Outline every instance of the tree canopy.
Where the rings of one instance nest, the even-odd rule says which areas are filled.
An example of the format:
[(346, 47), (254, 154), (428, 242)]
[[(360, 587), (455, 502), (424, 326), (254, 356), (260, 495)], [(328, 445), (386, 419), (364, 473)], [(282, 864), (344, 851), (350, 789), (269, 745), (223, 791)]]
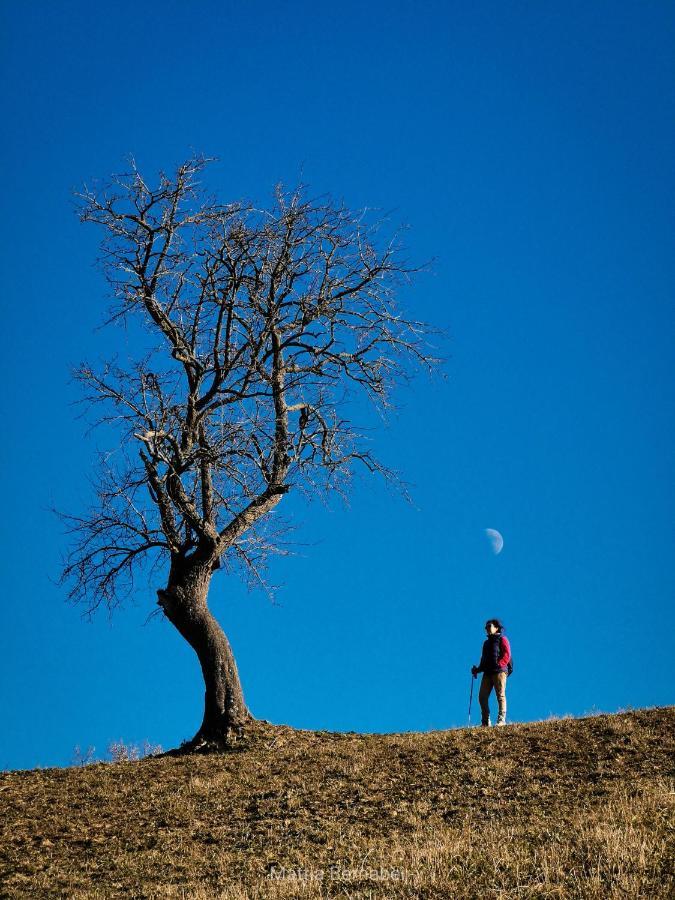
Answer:
[(61, 575), (73, 600), (85, 603), (91, 612), (103, 603), (112, 609), (132, 586), (135, 569), (144, 561), (201, 561), (212, 570), (241, 563), (255, 580), (268, 553), (280, 547), (281, 532), (268, 515), (293, 486), (312, 493), (344, 489), (357, 465), (392, 479), (394, 473), (372, 454), (365, 429), (352, 420), (352, 399), (361, 394), (383, 409), (391, 405), (394, 386), (409, 377), (413, 365), (433, 366), (426, 324), (401, 315), (394, 297), (415, 270), (404, 260), (398, 233), (383, 240), (382, 224), (327, 197), (312, 200), (303, 186), (289, 192), (278, 186), (270, 209), (260, 209), (250, 202), (222, 204), (208, 195), (199, 180), (211, 160), (194, 156), (150, 187), (136, 167), (78, 195), (81, 221), (96, 224), (102, 233), (101, 263), (113, 295), (106, 323), (140, 324), (147, 339), (143, 353), (121, 362), (119, 356), (97, 366), (82, 362), (74, 373), (94, 422), (113, 426), (120, 440), (114, 452), (100, 455), (94, 503), (85, 514), (61, 513), (73, 541)]

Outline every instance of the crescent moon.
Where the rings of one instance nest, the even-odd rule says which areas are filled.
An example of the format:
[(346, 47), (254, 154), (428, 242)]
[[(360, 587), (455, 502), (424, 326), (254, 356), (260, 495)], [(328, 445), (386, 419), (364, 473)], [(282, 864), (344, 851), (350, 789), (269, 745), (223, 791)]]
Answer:
[(485, 533), (491, 544), (493, 553), (496, 555), (500, 553), (503, 547), (503, 538), (499, 531), (491, 528), (485, 529)]

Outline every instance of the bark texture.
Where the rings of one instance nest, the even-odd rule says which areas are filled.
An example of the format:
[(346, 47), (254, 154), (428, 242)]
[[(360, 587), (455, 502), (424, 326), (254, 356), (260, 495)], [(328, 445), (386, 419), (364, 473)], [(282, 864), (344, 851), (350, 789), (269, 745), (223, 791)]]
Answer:
[(173, 567), (167, 588), (157, 592), (158, 602), (168, 619), (195, 651), (200, 663), (205, 686), (204, 713), (201, 727), (185, 749), (191, 750), (216, 748), (229, 745), (241, 737), (245, 725), (253, 719), (246, 706), (235, 660), (227, 637), (208, 607), (207, 599), (211, 575), (210, 567)]

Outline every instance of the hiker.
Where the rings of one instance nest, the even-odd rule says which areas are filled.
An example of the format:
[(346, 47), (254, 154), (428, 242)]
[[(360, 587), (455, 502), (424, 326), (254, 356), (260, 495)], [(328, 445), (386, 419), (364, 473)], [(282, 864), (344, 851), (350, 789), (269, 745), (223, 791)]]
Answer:
[(481, 709), (481, 725), (487, 727), (491, 725), (489, 706), (489, 696), (494, 686), (498, 702), (498, 713), (497, 726), (505, 726), (506, 714), (506, 680), (510, 671), (511, 653), (509, 642), (503, 633), (504, 628), (499, 619), (489, 619), (485, 625), (487, 637), (483, 645), (481, 658), (479, 666), (473, 666), (471, 670), (474, 679), (479, 672), (483, 673), (479, 693), (479, 701)]

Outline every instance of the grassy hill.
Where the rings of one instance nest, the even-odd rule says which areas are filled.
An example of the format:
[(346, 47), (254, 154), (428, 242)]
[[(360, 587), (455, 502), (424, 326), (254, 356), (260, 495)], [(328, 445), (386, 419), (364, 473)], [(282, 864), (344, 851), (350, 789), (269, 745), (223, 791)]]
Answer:
[(369, 735), (301, 731), (261, 722), (245, 744), (230, 753), (211, 756), (148, 758), (140, 761), (0, 774), (0, 896), (9, 897), (247, 898), (362, 897), (411, 898), (674, 897), (675, 819), (675, 706), (610, 715), (512, 725), (502, 729), (461, 729), (437, 732)]

